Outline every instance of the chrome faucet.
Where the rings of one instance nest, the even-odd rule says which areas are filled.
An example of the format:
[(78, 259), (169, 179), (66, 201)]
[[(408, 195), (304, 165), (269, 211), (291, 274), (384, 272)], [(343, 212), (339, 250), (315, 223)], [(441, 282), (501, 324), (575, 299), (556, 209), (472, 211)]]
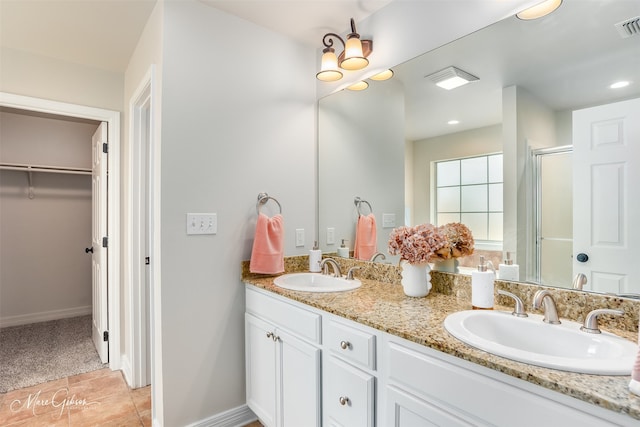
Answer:
[(374, 255), (373, 254), (369, 260), (371, 262), (375, 262), (377, 258), (381, 258), (382, 260), (386, 260), (386, 256), (382, 253), (380, 252), (376, 252)]
[(356, 266), (354, 266), (350, 268), (349, 269), (346, 276), (346, 280), (354, 280), (354, 276), (353, 275), (355, 270), (358, 270), (362, 267)]
[(544, 309), (544, 317), (543, 321), (550, 324), (559, 324), (561, 323), (558, 317), (557, 310), (555, 302), (552, 297), (550, 292), (547, 290), (538, 290), (534, 296), (532, 305), (533, 309), (537, 310), (543, 307)]
[(582, 290), (584, 286), (587, 282), (587, 278), (585, 274), (581, 273), (577, 273), (573, 280), (572, 287), (573, 289)]
[(528, 317), (528, 316), (524, 309), (524, 305), (522, 299), (516, 295), (512, 293), (499, 289), (497, 294), (503, 295), (509, 297), (513, 299), (515, 303), (514, 310), (512, 313), (513, 316), (520, 317)]
[(322, 271), (325, 275), (329, 274), (328, 267), (328, 265), (331, 265), (333, 269), (333, 276), (338, 278), (342, 277), (341, 270), (339, 265), (335, 259), (331, 258), (324, 258), (320, 263), (320, 267)]
[(606, 309), (596, 309), (588, 313), (584, 321), (583, 325), (580, 329), (585, 332), (595, 334), (600, 334), (601, 332), (598, 326), (598, 316), (602, 314), (607, 314), (611, 315), (620, 316), (624, 315), (624, 311), (620, 310)]

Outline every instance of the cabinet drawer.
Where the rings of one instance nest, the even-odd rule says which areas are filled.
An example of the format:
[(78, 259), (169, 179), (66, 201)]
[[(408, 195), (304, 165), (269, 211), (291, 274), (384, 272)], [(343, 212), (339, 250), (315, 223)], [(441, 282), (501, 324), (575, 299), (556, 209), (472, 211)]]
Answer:
[(349, 365), (332, 356), (324, 358), (323, 369), (323, 409), (325, 425), (331, 426), (354, 427), (374, 427), (374, 419), (375, 377)]
[(326, 348), (329, 348), (333, 354), (353, 363), (372, 370), (376, 369), (375, 357), (376, 351), (376, 337), (372, 334), (334, 320), (330, 320), (325, 323), (325, 340)]
[(321, 317), (320, 315), (264, 294), (248, 287), (246, 289), (246, 311), (276, 324), (280, 327), (296, 334), (300, 337), (315, 343), (321, 343)]

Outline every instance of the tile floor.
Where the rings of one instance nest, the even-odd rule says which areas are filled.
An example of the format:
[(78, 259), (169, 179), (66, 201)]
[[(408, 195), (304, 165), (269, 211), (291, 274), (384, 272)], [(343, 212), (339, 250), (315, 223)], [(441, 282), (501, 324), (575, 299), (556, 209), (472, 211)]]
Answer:
[(0, 426), (9, 427), (32, 427), (45, 426), (60, 427), (65, 426), (82, 427), (101, 426), (99, 427), (131, 426), (142, 427), (151, 426), (151, 406), (150, 387), (130, 390), (120, 371), (112, 371), (107, 368), (96, 371), (69, 377), (22, 389), (12, 391), (0, 395)]
[[(0, 426), (5, 427), (98, 427), (151, 427), (151, 407), (150, 386), (133, 390), (128, 387), (120, 371), (112, 371), (107, 368), (96, 371), (69, 377), (22, 389), (11, 391), (0, 395)], [(243, 427), (263, 427), (260, 422), (256, 421)]]

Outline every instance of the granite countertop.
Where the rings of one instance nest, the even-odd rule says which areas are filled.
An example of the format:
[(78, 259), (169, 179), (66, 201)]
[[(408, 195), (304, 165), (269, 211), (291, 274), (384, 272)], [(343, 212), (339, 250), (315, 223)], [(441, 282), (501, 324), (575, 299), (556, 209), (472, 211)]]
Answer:
[[(459, 295), (449, 295), (432, 291), (425, 298), (413, 298), (405, 296), (400, 285), (361, 278), (362, 286), (356, 290), (336, 293), (314, 293), (291, 291), (275, 286), (272, 277), (249, 276), (243, 277), (244, 282), (310, 306), (426, 346), (454, 356), (581, 400), (640, 420), (640, 398), (628, 392), (629, 376), (603, 376), (573, 373), (533, 366), (496, 356), (469, 346), (450, 336), (443, 326), (443, 321), (448, 314), (458, 311), (470, 309), (469, 299)], [(625, 331), (611, 331), (629, 339), (635, 335)], [(513, 308), (497, 305), (495, 309), (510, 312)]]

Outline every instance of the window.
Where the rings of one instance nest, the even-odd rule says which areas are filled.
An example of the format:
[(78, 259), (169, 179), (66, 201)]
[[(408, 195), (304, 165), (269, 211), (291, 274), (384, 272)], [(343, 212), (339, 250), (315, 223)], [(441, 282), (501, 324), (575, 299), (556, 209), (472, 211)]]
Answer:
[(436, 225), (441, 225), (452, 222), (460, 222), (466, 225), (471, 230), (476, 241), (491, 243), (501, 243), (503, 238), (503, 183), (502, 168), (503, 158), (502, 154), (489, 155), (435, 162), (435, 211)]

